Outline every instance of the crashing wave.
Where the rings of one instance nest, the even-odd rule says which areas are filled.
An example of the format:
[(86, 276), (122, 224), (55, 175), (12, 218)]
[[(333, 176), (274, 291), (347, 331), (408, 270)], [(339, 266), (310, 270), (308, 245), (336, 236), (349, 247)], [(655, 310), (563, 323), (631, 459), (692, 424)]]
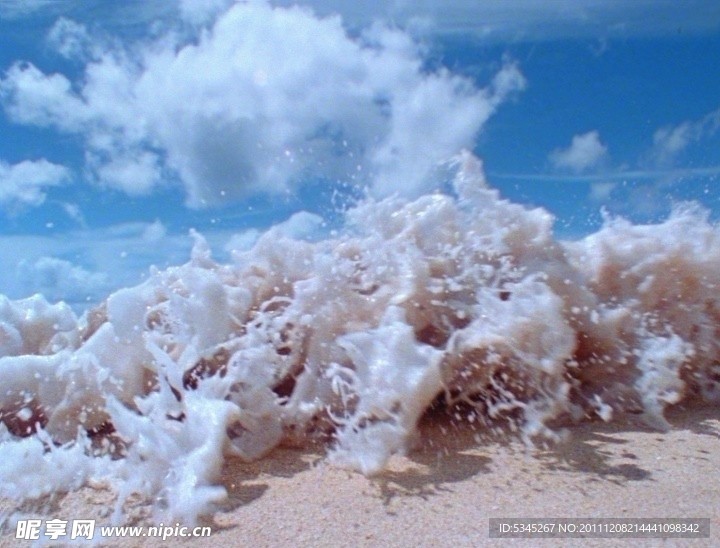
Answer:
[(20, 500), (77, 487), (95, 478), (108, 478), (118, 489), (117, 520), (124, 502), (133, 492), (157, 501), (157, 510), (190, 522), (227, 494), (218, 482), (225, 457), (260, 458), (280, 443), (322, 439), (332, 444), (329, 459), (370, 474), (380, 471), (391, 455), (404, 451), (423, 413), (439, 403), (467, 406), (474, 421), (511, 420), (524, 437), (553, 436), (552, 423), (641, 413), (652, 426), (665, 427), (664, 408), (693, 396), (720, 401), (720, 234), (697, 206), (681, 206), (662, 224), (641, 226), (610, 218), (599, 232), (574, 243), (554, 240), (551, 214), (508, 202), (485, 184), (479, 161), (467, 153), (460, 160), (453, 195), (431, 194), (410, 202), (400, 198), (366, 201), (349, 211), (342, 235), (314, 243), (294, 240), (276, 229), (268, 230), (250, 251), (234, 254), (232, 264), (217, 264), (199, 233), (188, 264), (152, 273), (144, 284), (115, 292), (102, 305), (78, 319), (66, 304), (49, 305), (40, 295), (16, 302), (0, 297), (0, 429), (0, 494)]

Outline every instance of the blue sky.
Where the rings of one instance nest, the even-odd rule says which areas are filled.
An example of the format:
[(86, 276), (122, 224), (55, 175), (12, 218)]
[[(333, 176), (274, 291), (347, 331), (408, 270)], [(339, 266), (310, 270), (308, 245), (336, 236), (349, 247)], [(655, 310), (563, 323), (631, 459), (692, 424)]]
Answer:
[(338, 222), (332, 206), (361, 187), (379, 198), (396, 192), (412, 197), (437, 187), (437, 167), (465, 147), (482, 157), (489, 182), (512, 200), (545, 207), (556, 215), (559, 237), (576, 237), (599, 228), (602, 208), (641, 223), (662, 220), (676, 201), (698, 200), (717, 218), (720, 211), (720, 5), (713, 1), (488, 0), (335, 2), (314, 0), (297, 9), (289, 1), (236, 3), (230, 0), (136, 0), (120, 3), (98, 0), (0, 0), (0, 251), (3, 257), (0, 292), (17, 299), (39, 291), (52, 300), (65, 299), (79, 310), (117, 288), (140, 281), (152, 263), (162, 267), (185, 262), (191, 242), (187, 230), (195, 227), (209, 239), (219, 257), (251, 243), (259, 230), (281, 221), (292, 235), (315, 237)]

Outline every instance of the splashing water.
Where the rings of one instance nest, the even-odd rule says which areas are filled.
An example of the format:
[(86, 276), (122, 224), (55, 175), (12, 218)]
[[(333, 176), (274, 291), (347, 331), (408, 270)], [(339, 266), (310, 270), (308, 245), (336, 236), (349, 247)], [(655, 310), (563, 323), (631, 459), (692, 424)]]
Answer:
[(720, 234), (697, 205), (681, 205), (663, 224), (638, 226), (620, 219), (607, 219), (600, 232), (568, 244), (553, 239), (551, 214), (505, 201), (484, 182), (480, 161), (466, 153), (460, 158), (453, 195), (431, 194), (412, 201), (395, 198), (368, 200), (348, 212), (343, 235), (315, 243), (296, 241), (271, 228), (249, 252), (235, 253), (232, 265), (216, 264), (204, 239), (197, 233), (190, 263), (153, 273), (142, 285), (113, 293), (101, 306), (78, 319), (66, 304), (50, 305), (40, 296), (13, 302), (0, 296), (0, 461), (0, 494), (20, 500), (78, 487), (95, 478), (106, 478), (118, 487), (117, 521), (124, 501), (133, 493), (152, 499), (163, 516), (192, 521), (227, 494), (217, 483), (226, 456), (258, 459), (282, 442), (322, 439), (330, 442), (329, 460), (370, 474), (380, 471), (390, 456), (404, 450), (421, 416), (437, 402), (468, 405), (481, 420), (504, 418), (514, 422), (524, 438), (555, 435), (548, 423), (597, 417), (607, 421), (629, 412), (642, 414), (653, 427), (666, 428), (663, 409), (692, 396), (720, 402)]

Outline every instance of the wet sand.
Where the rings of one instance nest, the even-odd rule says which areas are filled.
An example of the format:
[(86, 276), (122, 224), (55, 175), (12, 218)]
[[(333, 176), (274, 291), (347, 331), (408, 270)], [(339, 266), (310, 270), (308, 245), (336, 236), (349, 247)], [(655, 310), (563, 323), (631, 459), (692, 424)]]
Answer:
[[(395, 457), (386, 473), (370, 478), (325, 464), (321, 450), (278, 449), (264, 460), (248, 464), (233, 459), (226, 464), (222, 478), (230, 496), (219, 512), (201, 523), (212, 527), (212, 537), (205, 539), (170, 539), (170, 545), (193, 546), (498, 546), (506, 544), (529, 546), (581, 545), (586, 546), (634, 545), (651, 546), (720, 546), (720, 407), (696, 407), (671, 410), (668, 417), (674, 429), (666, 433), (649, 430), (633, 420), (614, 424), (592, 423), (571, 428), (567, 441), (550, 449), (527, 451), (520, 441), (482, 437), (479, 444), (468, 428), (458, 430), (442, 418), (424, 426), (425, 442), (406, 457)], [(490, 539), (488, 523), (490, 517), (623, 518), (710, 517), (710, 539), (632, 539), (623, 541), (616, 539)], [(106, 490), (85, 488), (55, 500), (49, 516), (64, 519), (95, 517), (104, 522), (112, 495)], [(146, 506), (138, 503), (127, 508), (135, 525), (153, 525)], [(110, 546), (157, 546), (161, 539), (112, 539), (107, 539)], [(5, 534), (0, 546), (30, 545), (29, 541), (16, 540)], [(4, 500), (4, 509), (12, 506)]]

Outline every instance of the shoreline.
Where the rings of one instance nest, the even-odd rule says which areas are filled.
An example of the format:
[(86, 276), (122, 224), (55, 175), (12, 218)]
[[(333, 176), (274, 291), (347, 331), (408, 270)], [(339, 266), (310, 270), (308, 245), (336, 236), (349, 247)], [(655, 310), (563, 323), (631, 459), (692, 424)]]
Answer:
[[(194, 539), (168, 538), (168, 546), (216, 546), (218, 542), (233, 545), (277, 546), (291, 543), (298, 546), (431, 546), (439, 544), (458, 546), (542, 545), (573, 544), (573, 539), (489, 539), (487, 518), (602, 518), (711, 518), (710, 539), (582, 539), (583, 547), (621, 544), (710, 546), (720, 533), (720, 485), (715, 455), (720, 454), (720, 407), (694, 405), (690, 408), (677, 407), (666, 414), (673, 428), (667, 432), (654, 431), (628, 420), (614, 423), (586, 423), (569, 428), (569, 438), (549, 449), (527, 449), (520, 440), (506, 438), (484, 439), (478, 444), (470, 428), (455, 429), (444, 420), (424, 423), (420, 446), (408, 455), (393, 457), (387, 469), (373, 478), (327, 464), (321, 450), (278, 448), (264, 459), (251, 463), (228, 458), (223, 469), (222, 482), (229, 496), (214, 516), (203, 519), (199, 525), (212, 527), (211, 537)], [(113, 503), (110, 490), (86, 488), (57, 498), (46, 519), (93, 518), (107, 523), (108, 506)], [(138, 502), (126, 506), (130, 525), (154, 525), (147, 505)], [(104, 544), (116, 546), (153, 546), (153, 539), (114, 537)], [(0, 546), (32, 545), (6, 534), (0, 540)], [(11, 503), (3, 500), (2, 509), (7, 511)]]

